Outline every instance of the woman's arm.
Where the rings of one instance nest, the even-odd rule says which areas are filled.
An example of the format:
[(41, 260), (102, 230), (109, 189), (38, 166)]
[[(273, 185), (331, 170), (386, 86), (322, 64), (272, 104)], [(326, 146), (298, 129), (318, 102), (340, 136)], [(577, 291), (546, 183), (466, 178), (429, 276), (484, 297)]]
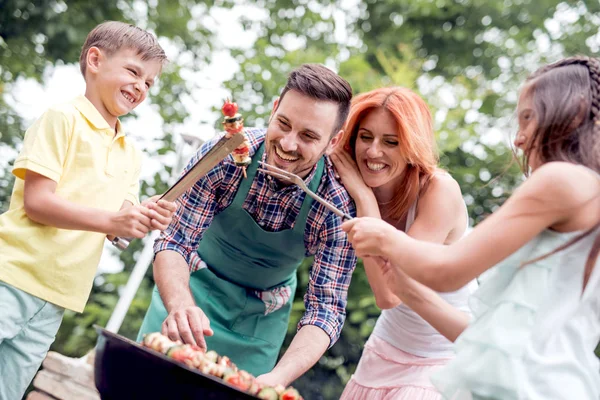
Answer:
[[(469, 317), (463, 312), (451, 305), (442, 298), (436, 292), (411, 278), (399, 268), (392, 266), (389, 262), (383, 262), (379, 261), (378, 265), (382, 272), (382, 274), (388, 281), (388, 285), (402, 302), (409, 307), (420, 316), (435, 329), (449, 340), (453, 341), (462, 333), (469, 323)], [(373, 260), (381, 260), (381, 258), (377, 258)]]
[[(423, 241), (441, 244), (445, 243), (449, 235), (459, 238), (463, 235), (467, 225), (467, 215), (459, 184), (448, 175), (436, 175), (431, 180), (426, 191), (419, 199), (417, 217), (408, 231), (408, 236)], [(468, 325), (469, 317), (463, 312), (450, 305), (434, 291), (406, 275), (402, 270), (397, 268), (393, 280), (383, 277), (388, 282), (388, 286), (399, 299), (450, 341), (454, 341)], [(378, 265), (379, 274), (383, 275), (382, 266)]]
[[(340, 149), (331, 155), (332, 160), (344, 186), (355, 202), (357, 210), (357, 217), (371, 217), (381, 219), (379, 208), (375, 197), (371, 189), (365, 184), (355, 163), (346, 151)], [(372, 291), (374, 294), (377, 306), (381, 309), (386, 309), (393, 308), (402, 303), (401, 300), (390, 290), (375, 260), (369, 256), (362, 259), (367, 278)]]
[(600, 186), (597, 178), (583, 168), (564, 162), (551, 162), (537, 169), (532, 175), (506, 202), (500, 209), (481, 223), (465, 238), (449, 246), (444, 246), (416, 240), (375, 219), (358, 219), (346, 222), (343, 227), (348, 234), (359, 257), (370, 256), (385, 257), (411, 277), (437, 291), (453, 291), (463, 286), (486, 270), (506, 258), (547, 228), (560, 226), (562, 230), (568, 231), (589, 229), (597, 223), (600, 218), (599, 196)]
[[(364, 257), (363, 261), (368, 280), (374, 293), (378, 307), (382, 309), (392, 308), (404, 303), (450, 341), (454, 341), (468, 325), (469, 319), (466, 314), (450, 305), (435, 292), (411, 278), (400, 269), (396, 269), (394, 274), (384, 274), (382, 267), (386, 263), (381, 257)], [(451, 231), (458, 237), (462, 236), (467, 226), (467, 216), (459, 185), (448, 175), (435, 175), (419, 200), (417, 214), (414, 222), (409, 229), (408, 235), (416, 239), (436, 243), (444, 243)], [(349, 159), (342, 164), (338, 158), (336, 166), (345, 184), (352, 188), (348, 191), (354, 194), (359, 217), (368, 216), (381, 219), (375, 198), (371, 190), (357, 190), (356, 178), (362, 180), (359, 176), (353, 176), (347, 171)], [(352, 178), (349, 185), (346, 178), (349, 174)]]

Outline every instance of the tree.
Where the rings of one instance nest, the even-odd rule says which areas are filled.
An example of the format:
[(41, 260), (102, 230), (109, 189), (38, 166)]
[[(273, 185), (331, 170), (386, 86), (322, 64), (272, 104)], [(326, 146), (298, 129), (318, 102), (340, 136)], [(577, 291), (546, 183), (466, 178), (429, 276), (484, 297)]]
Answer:
[[(570, 5), (553, 1), (538, 2), (432, 1), (393, 1), (371, 0), (353, 5), (348, 9), (336, 10), (336, 2), (274, 1), (265, 3), (270, 15), (257, 28), (262, 34), (253, 49), (235, 53), (241, 64), (240, 72), (227, 84), (249, 115), (247, 120), (263, 124), (268, 118), (270, 107), (264, 108), (265, 102), (271, 103), (285, 77), (294, 66), (304, 62), (321, 62), (339, 69), (341, 75), (347, 78), (357, 93), (392, 84), (407, 86), (419, 91), (433, 108), (442, 156), (441, 163), (460, 183), (474, 225), (501, 205), (521, 178), (518, 163), (512, 163), (512, 154), (505, 144), (485, 135), (495, 129), (509, 133), (510, 116), (516, 104), (516, 93), (522, 79), (535, 67), (564, 55), (579, 53), (592, 53), (598, 49), (598, 41), (591, 36), (598, 30), (599, 5), (580, 2)], [(299, 380), (297, 384), (309, 398), (338, 398), (344, 383), (355, 369), (363, 344), (371, 332), (378, 313), (360, 263), (351, 286), (347, 320), (340, 342), (327, 353), (316, 367)], [(334, 37), (336, 11), (343, 13), (351, 27), (346, 41), (340, 44)], [(293, 317), (299, 318), (303, 305), (296, 300)], [(311, 33), (297, 40), (298, 26)], [(543, 53), (534, 51), (545, 43), (549, 51)], [(302, 299), (303, 284), (299, 284), (296, 299)]]
[[(105, 19), (130, 21), (154, 31), (162, 41), (176, 50), (151, 98), (164, 121), (165, 134), (155, 155), (173, 153), (173, 134), (188, 115), (182, 100), (197, 87), (182, 78), (181, 71), (205, 68), (215, 50), (227, 50), (239, 65), (239, 71), (225, 84), (240, 107), (248, 125), (265, 126), (273, 103), (292, 68), (304, 62), (320, 62), (338, 70), (352, 85), (357, 94), (384, 85), (405, 85), (419, 92), (432, 107), (443, 166), (457, 179), (463, 192), (474, 225), (501, 205), (522, 177), (516, 163), (507, 168), (513, 155), (506, 145), (518, 89), (526, 74), (542, 63), (575, 53), (595, 54), (600, 47), (597, 34), (600, 17), (600, 5), (596, 2), (576, 1), (572, 2), (517, 0), (498, 2), (478, 0), (366, 0), (362, 1), (264, 0), (176, 1), (158, 0), (149, 3), (126, 0), (116, 2), (0, 0), (0, 118), (0, 142), (12, 146), (20, 142), (24, 126), (6, 100), (17, 77), (32, 77), (43, 82), (45, 70), (51, 66), (77, 62), (79, 50), (89, 29)], [(340, 340), (309, 373), (295, 384), (308, 399), (336, 399), (355, 368), (363, 347), (379, 313), (360, 262), (350, 288), (347, 321)], [(67, 314), (53, 349), (75, 357), (86, 352), (96, 342), (92, 324), (105, 324), (142, 244), (138, 240), (121, 256), (126, 270), (120, 274), (99, 276), (84, 314)], [(244, 34), (257, 36), (253, 46), (224, 45), (208, 26), (236, 23), (229, 20), (218, 20), (217, 11), (225, 9), (244, 10), (241, 20)], [(129, 311), (121, 333), (134, 338), (150, 298), (152, 282), (150, 273)], [(302, 298), (311, 261), (307, 259), (299, 273), (299, 283), (286, 345), (290, 340), (303, 309)], [(160, 193), (166, 188), (162, 175), (142, 184), (142, 193)], [(0, 177), (0, 209), (7, 209), (10, 172)], [(215, 109), (214, 122), (219, 118)]]

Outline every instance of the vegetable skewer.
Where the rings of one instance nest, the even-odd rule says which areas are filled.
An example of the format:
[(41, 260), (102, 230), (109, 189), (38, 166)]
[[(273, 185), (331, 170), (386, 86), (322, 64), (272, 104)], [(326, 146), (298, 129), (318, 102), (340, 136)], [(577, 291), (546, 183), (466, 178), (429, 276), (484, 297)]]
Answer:
[[(226, 137), (229, 137), (236, 133), (243, 132), (244, 125), (243, 124), (244, 121), (242, 115), (238, 113), (238, 107), (235, 102), (231, 102), (227, 99), (221, 109), (222, 112), (225, 117), (222, 123), (226, 132)], [(246, 137), (244, 137), (244, 142), (237, 147), (232, 153), (233, 158), (236, 165), (242, 167), (244, 176), (246, 179), (246, 167), (251, 163), (251, 159), (249, 155), (249, 143)]]

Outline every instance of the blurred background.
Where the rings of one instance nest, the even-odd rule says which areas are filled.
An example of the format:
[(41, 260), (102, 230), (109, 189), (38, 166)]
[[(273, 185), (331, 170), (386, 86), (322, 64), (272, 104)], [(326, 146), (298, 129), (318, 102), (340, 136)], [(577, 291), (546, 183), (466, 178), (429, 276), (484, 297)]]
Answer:
[[(80, 50), (88, 31), (104, 20), (124, 20), (156, 33), (171, 60), (145, 103), (124, 120), (125, 130), (145, 153), (141, 198), (163, 192), (195, 149), (181, 139), (187, 135), (206, 141), (220, 128), (220, 106), (227, 96), (237, 102), (248, 126), (265, 126), (272, 105), (292, 68), (307, 62), (324, 63), (349, 81), (357, 93), (388, 85), (408, 86), (421, 94), (432, 108), (442, 164), (460, 183), (473, 226), (499, 207), (523, 177), (516, 163), (512, 163), (511, 142), (515, 132), (514, 114), (519, 86), (527, 75), (544, 63), (575, 54), (597, 55), (600, 48), (600, 6), (598, 1), (504, 0), (259, 0), (255, 1), (235, 0), (205, 1), (183, 0), (120, 1), (0, 0), (0, 213), (8, 208), (13, 180), (10, 170), (28, 126), (49, 106), (83, 93), (84, 83), (77, 66)], [(379, 313), (360, 263), (353, 277), (349, 297), (346, 323), (340, 341), (303, 377), (294, 384), (307, 399), (337, 399), (354, 369)], [(107, 247), (85, 313), (67, 313), (52, 349), (72, 357), (82, 356), (95, 346), (96, 335), (91, 325), (106, 325), (145, 242), (135, 241), (122, 255)], [(153, 272), (149, 268), (118, 333), (134, 339), (150, 299)], [(302, 298), (311, 260), (306, 260), (299, 274), (299, 283), (286, 345), (295, 332), (295, 323), (303, 312)]]

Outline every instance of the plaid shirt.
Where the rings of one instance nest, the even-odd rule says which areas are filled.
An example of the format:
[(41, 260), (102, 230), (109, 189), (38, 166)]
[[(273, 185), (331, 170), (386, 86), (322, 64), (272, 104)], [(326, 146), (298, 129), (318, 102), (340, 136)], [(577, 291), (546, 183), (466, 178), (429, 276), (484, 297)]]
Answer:
[[(330, 336), (330, 347), (338, 340), (344, 322), (348, 288), (356, 261), (355, 253), (341, 227), (341, 219), (314, 200), (308, 215), (304, 238), (306, 257), (315, 255), (310, 271), (309, 281), (304, 301), (306, 310), (298, 325), (298, 329), (305, 325), (314, 325), (324, 330)], [(231, 204), (237, 191), (232, 189), (240, 184), (242, 177), (242, 169), (234, 165), (233, 158), (229, 156), (201, 179), (177, 201), (178, 208), (171, 224), (160, 236), (155, 243), (154, 249), (155, 253), (166, 250), (179, 252), (189, 264), (191, 273), (206, 266), (196, 251), (203, 234), (210, 225), (214, 217)], [(264, 230), (275, 232), (292, 228), (299, 213), (305, 194), (297, 185), (279, 187), (274, 179), (259, 171), (253, 181), (243, 207)], [(355, 215), (354, 203), (345, 189), (334, 177), (331, 161), (325, 157), (326, 164), (322, 179), (316, 193), (330, 202), (349, 215)], [(255, 292), (265, 302), (267, 313), (279, 308), (289, 300), (292, 291), (285, 287), (265, 292)], [(254, 154), (264, 141), (266, 130), (246, 128), (245, 133), (250, 143), (250, 155)], [(203, 145), (187, 166), (186, 171), (215, 144), (222, 135)], [(305, 180), (308, 184), (314, 175), (315, 167)]]

